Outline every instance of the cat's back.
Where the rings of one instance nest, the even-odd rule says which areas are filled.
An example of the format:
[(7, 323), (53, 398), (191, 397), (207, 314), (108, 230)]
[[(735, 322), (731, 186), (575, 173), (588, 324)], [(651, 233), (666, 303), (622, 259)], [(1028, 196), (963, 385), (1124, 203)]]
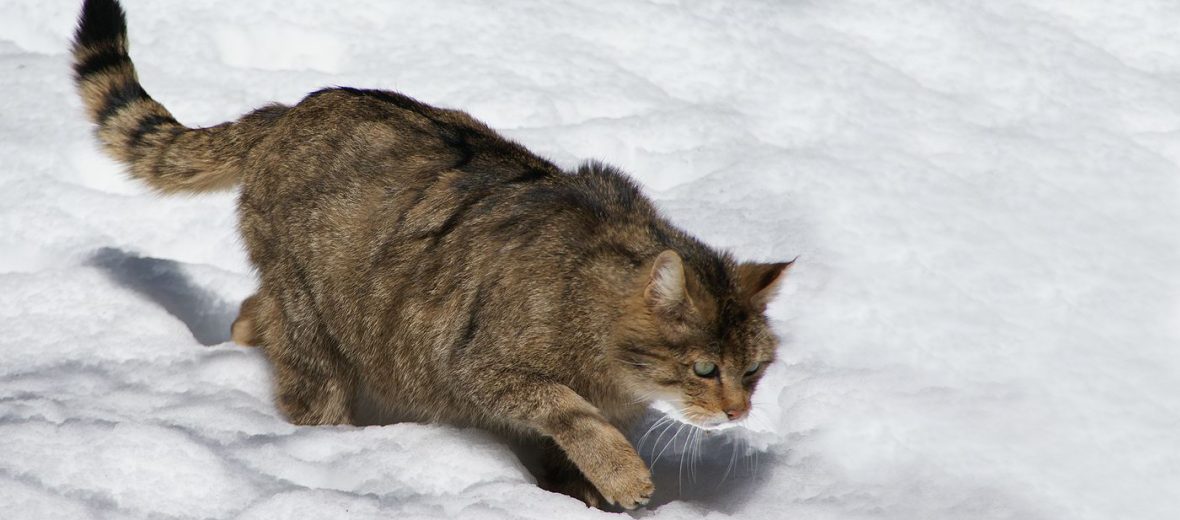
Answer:
[[(352, 183), (367, 181), (379, 184), (396, 180), (405, 183), (434, 181), (442, 172), (470, 165), (488, 170), (512, 166), (555, 172), (556, 167), (503, 137), (465, 112), (435, 107), (396, 92), (339, 87), (314, 92), (279, 116), (267, 136), (250, 152), (245, 190), (250, 192), (256, 183), (269, 190), (311, 181)], [(470, 164), (478, 158), (482, 164)]]
[(437, 247), (447, 235), (462, 230), (465, 239), (533, 236), (540, 232), (557, 233), (584, 243), (582, 235), (599, 233), (612, 224), (644, 221), (654, 215), (649, 202), (625, 175), (603, 164), (589, 163), (569, 173), (504, 137), (464, 112), (430, 106), (392, 91), (334, 88), (315, 92), (277, 117), (273, 131), (252, 151), (242, 192), (242, 213), (284, 221), (288, 225), (342, 228), (377, 219), (379, 230), (367, 225), (372, 239), (424, 240)]
[(509, 178), (538, 178), (556, 173), (558, 168), (498, 134), (464, 112), (433, 107), (392, 91), (333, 88), (312, 93), (290, 108), (276, 111), (270, 132), (245, 157), (239, 209), (248, 249), (293, 250), (310, 247), (341, 252), (332, 242), (347, 239), (354, 250), (391, 237), (391, 228), (416, 223), (424, 233), (442, 213), (486, 194), (492, 186)]

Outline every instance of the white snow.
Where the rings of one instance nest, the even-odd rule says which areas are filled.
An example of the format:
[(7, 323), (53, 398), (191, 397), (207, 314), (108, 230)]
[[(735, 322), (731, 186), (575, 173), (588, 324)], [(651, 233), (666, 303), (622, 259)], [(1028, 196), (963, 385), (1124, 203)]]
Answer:
[[(427, 102), (463, 109), (565, 166), (593, 157), (621, 166), (641, 181), (673, 221), (743, 258), (779, 260), (801, 256), (771, 314), (784, 342), (745, 427), (704, 434), (661, 423), (634, 436), (655, 463), (658, 497), (640, 518), (1139, 519), (1180, 519), (1180, 30), (1180, 4), (1171, 0), (1107, 1), (663, 1), (445, 2), (222, 0), (199, 2), (128, 0), (132, 52), (147, 90), (189, 125), (215, 124), (271, 101), (292, 102), (328, 84), (396, 89)], [(6, 518), (605, 518), (612, 515), (538, 489), (511, 449), (487, 433), (435, 425), (297, 428), (285, 423), (271, 403), (267, 366), (258, 352), (228, 343), (228, 322), (256, 283), (235, 233), (232, 194), (160, 199), (129, 181), (97, 150), (70, 83), (68, 40), (79, 3), (56, 0), (0, 0), (0, 515)]]

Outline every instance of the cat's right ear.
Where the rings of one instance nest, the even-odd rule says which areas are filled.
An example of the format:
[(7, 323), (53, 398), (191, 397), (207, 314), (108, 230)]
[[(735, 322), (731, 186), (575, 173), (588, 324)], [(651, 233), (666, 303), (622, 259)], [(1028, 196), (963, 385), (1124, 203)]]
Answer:
[(691, 309), (691, 302), (687, 290), (683, 262), (680, 256), (673, 250), (665, 250), (658, 255), (652, 265), (644, 290), (644, 298), (647, 304), (653, 309), (668, 315), (679, 316)]
[(754, 262), (744, 263), (738, 266), (738, 275), (741, 292), (748, 301), (757, 308), (764, 310), (769, 302), (774, 296), (786, 272), (791, 268), (795, 260), (787, 262), (769, 263), (760, 263)]

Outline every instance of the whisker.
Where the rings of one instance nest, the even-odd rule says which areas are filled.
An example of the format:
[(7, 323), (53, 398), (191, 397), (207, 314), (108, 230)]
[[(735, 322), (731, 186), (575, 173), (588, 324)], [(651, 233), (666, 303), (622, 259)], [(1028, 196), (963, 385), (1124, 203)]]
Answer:
[(753, 456), (754, 465), (754, 469), (752, 477), (757, 480), (758, 474), (758, 466), (759, 450), (753, 450), (754, 458)]
[(678, 480), (679, 494), (683, 497), (683, 474), (685, 453), (687, 448), (688, 438), (691, 438), (691, 430), (690, 435), (686, 438), (684, 446), (681, 447), (681, 457), (679, 467), (678, 476)]
[(653, 469), (659, 459), (662, 455), (673, 443), (680, 432), (684, 426), (682, 422), (677, 428), (672, 438), (665, 444), (663, 449), (660, 450), (652, 464)]
[(756, 472), (756, 454), (754, 450), (748, 446), (749, 442), (747, 440), (747, 449), (746, 453), (747, 459), (747, 469), (750, 473), (752, 477)]
[[(669, 421), (668, 425), (663, 429), (653, 444), (653, 449), (659, 449), (659, 442), (671, 427), (676, 425), (676, 421)], [(664, 448), (657, 453), (648, 469), (653, 470), (659, 459), (672, 441), (670, 439), (669, 444), (664, 445)], [(675, 435), (679, 433), (678, 429), (672, 439), (675, 439)]]
[(696, 434), (701, 429), (694, 427), (692, 427), (681, 448), (681, 458), (678, 477), (678, 484), (680, 489), (680, 493), (683, 497), (683, 482), (684, 464), (687, 456), (689, 462), (690, 484), (692, 481), (692, 452), (689, 447)]
[(664, 416), (659, 419), (650, 426), (643, 436), (639, 440), (636, 445), (637, 449), (641, 449), (646, 438), (659, 426), (663, 424), (672, 420), (670, 417)]
[[(701, 429), (697, 429), (696, 438), (696, 466), (700, 466), (701, 464), (703, 450), (702, 446), (709, 434), (706, 430)], [(700, 469), (697, 469), (696, 473), (700, 473)]]
[(716, 487), (720, 488), (725, 481), (732, 470), (733, 470), (737, 460), (738, 448), (738, 440), (743, 440), (743, 437), (738, 437), (735, 441), (730, 443), (731, 447), (731, 460), (727, 466), (722, 478)]

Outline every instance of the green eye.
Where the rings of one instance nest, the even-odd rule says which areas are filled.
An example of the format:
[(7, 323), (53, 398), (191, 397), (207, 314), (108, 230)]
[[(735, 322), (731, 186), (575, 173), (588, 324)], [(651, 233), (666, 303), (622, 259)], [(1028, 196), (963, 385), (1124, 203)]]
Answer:
[(711, 377), (715, 375), (717, 371), (717, 367), (715, 363), (708, 361), (697, 361), (693, 366), (693, 370), (696, 375), (700, 377)]
[(744, 373), (747, 375), (751, 375), (755, 373), (760, 369), (761, 365), (761, 363), (756, 363), (749, 368), (748, 368), (746, 372)]

